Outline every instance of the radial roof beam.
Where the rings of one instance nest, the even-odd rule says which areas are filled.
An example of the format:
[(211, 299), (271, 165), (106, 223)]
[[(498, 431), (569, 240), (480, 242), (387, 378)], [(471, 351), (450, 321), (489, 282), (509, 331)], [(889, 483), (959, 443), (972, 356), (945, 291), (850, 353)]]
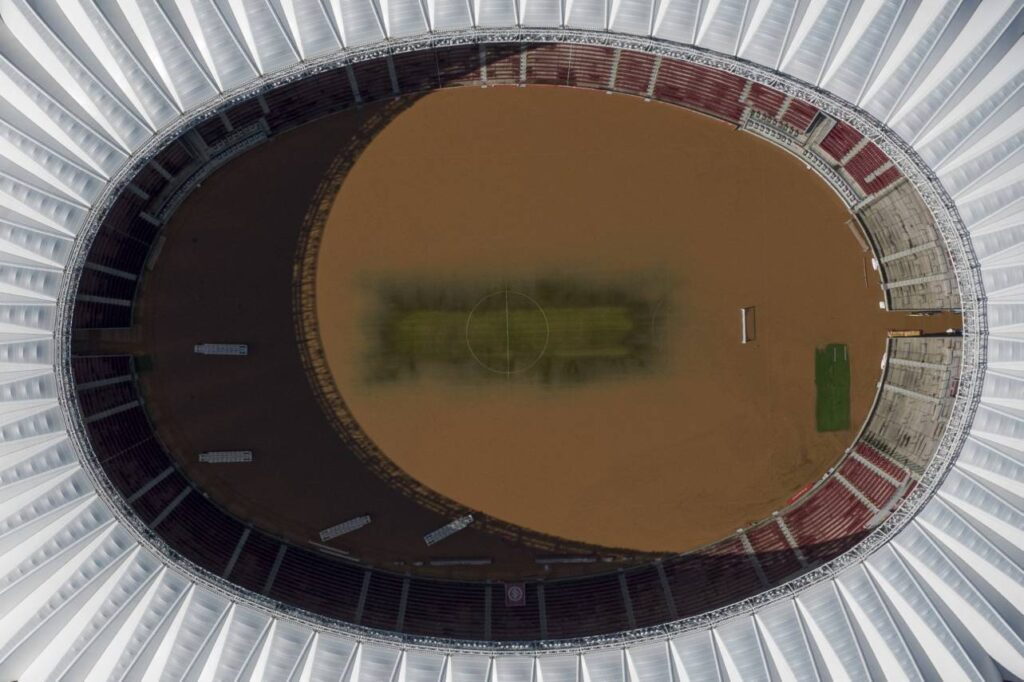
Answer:
[(0, 121), (0, 165), (6, 160), (7, 170), (13, 173), (20, 172), (35, 180), (45, 183), (50, 191), (62, 194), (64, 199), (88, 207), (101, 190), (103, 180), (96, 175), (79, 167), (23, 133)]
[(984, 139), (971, 146), (971, 155), (964, 154), (938, 172), (944, 183), (954, 194), (966, 191), (1005, 172), (1012, 172), (1013, 167), (1020, 164), (1022, 151), (1024, 147), (1024, 122), (1009, 118)]
[(749, 7), (749, 0), (710, 0), (698, 30), (697, 43), (701, 46), (728, 54), (736, 54), (738, 49)]
[(807, 630), (808, 638), (818, 657), (830, 677), (866, 678), (868, 673), (865, 659), (852, 627), (851, 621), (833, 581), (826, 581), (809, 590), (796, 599), (799, 614)]
[(980, 649), (974, 656), (976, 666), (983, 667), (989, 656), (1016, 677), (1024, 677), (1024, 644), (979, 592), (966, 580), (961, 572), (929, 537), (912, 523), (891, 545), (919, 583), (927, 586), (929, 591), (944, 608), (946, 613), (960, 623), (968, 641), (973, 640), (974, 648)]
[(881, 677), (899, 671), (909, 680), (924, 680), (911, 652), (876, 587), (862, 564), (853, 567), (844, 572), (836, 582), (840, 597), (851, 616), (851, 620), (865, 642), (870, 655), (867, 661), (872, 677)]
[(181, 679), (190, 681), (199, 679), (203, 679), (200, 673), (205, 673), (212, 665), (216, 669), (222, 661), (223, 648), (218, 646), (223, 644), (223, 636), (227, 633), (232, 614), (237, 606), (230, 602), (218, 616), (212, 628), (203, 639), (185, 670)]
[(769, 660), (771, 664), (773, 679), (794, 680), (799, 673), (811, 680), (820, 680), (808, 639), (796, 609), (795, 601), (786, 599), (755, 614), (754, 619)]
[(706, 680), (719, 681), (723, 679), (721, 667), (712, 635), (710, 631), (706, 631), (692, 634), (669, 641), (672, 654), (673, 668), (682, 682), (696, 682)]
[(655, 21), (654, 32), (658, 37), (684, 43), (695, 43), (701, 15), (703, 10), (703, 0), (661, 0)]
[[(984, 72), (979, 67), (994, 55), (999, 56), (1009, 48), (1004, 39), (1004, 33), (1020, 16), (1019, 8), (1020, 0), (990, 0), (983, 11), (975, 11), (953, 42), (916, 86), (904, 103), (892, 114), (889, 124), (913, 142), (928, 131), (933, 120), (952, 102), (956, 102), (955, 93), (963, 86), (969, 87)], [(1014, 42), (1020, 34), (1013, 36)]]
[(226, 88), (217, 70), (210, 43), (207, 38), (203, 29), (204, 22), (200, 20), (196, 3), (191, 0), (175, 0), (177, 10), (187, 30), (187, 36), (194, 47), (193, 55), (201, 65), (202, 69), (206, 73), (216, 90), (222, 91)]
[[(91, 494), (69, 499), (68, 490), (75, 472), (71, 470), (59, 470), (38, 483), (35, 490), (26, 490), (50, 497), (43, 497), (40, 506), (47, 507), (45, 512), (15, 524), (8, 511), (1, 516), (5, 524), (0, 537), (0, 575), (8, 576), (21, 564), (42, 550), (44, 555), (35, 557), (35, 569), (41, 569), (46, 561), (63, 552), (71, 544), (91, 535), (111, 523), (109, 515), (91, 513), (97, 497)], [(6, 584), (0, 592), (0, 613), (1, 615), (36, 578), (21, 576), (22, 580), (15, 585)], [(23, 497), (26, 493), (10, 498), (11, 502)], [(45, 575), (45, 571), (34, 572), (35, 576)]]
[(73, 155), (103, 178), (109, 177), (109, 173), (126, 158), (125, 153), (97, 133), (33, 83), (22, 73), (0, 55), (0, 100), (6, 101), (15, 111), (19, 119), (19, 129), (26, 130), (31, 126), (56, 143), (57, 147)]
[[(955, 112), (955, 118), (948, 117), (940, 124), (943, 128), (921, 144), (923, 154), (936, 170), (955, 164), (964, 155), (962, 150), (969, 147), (974, 155), (991, 144), (988, 139), (998, 130), (998, 135), (1008, 136), (1007, 130), (1019, 131), (1024, 126), (1019, 115), (1024, 97), (1024, 74), (1018, 68), (1004, 81), (982, 85), (995, 85), (996, 89), (990, 92), (978, 91), (971, 94), (972, 105)], [(1016, 57), (1024, 61), (1024, 48), (1018, 48)], [(1024, 46), (1023, 41), (1018, 46)]]
[(4, 24), (14, 38), (22, 44), (27, 54), (58, 83), (60, 87), (91, 120), (101, 128), (107, 137), (126, 153), (147, 135), (141, 121), (122, 106), (81, 64), (57, 39), (52, 33), (21, 0), (6, 0), (5, 5)]
[(1013, 619), (1018, 625), (1024, 622), (1024, 571), (1015, 563), (966, 518), (953, 507), (941, 500), (916, 518), (920, 528), (936, 542), (945, 548), (948, 555), (967, 567), (982, 580), (981, 587), (993, 596), (1003, 599), (1008, 611), (1004, 613), (1004, 617)]
[(891, 549), (887, 548), (874, 554), (865, 565), (872, 580), (912, 639), (915, 657), (926, 679), (953, 678), (981, 681), (982, 677), (954, 636), (945, 625), (927, 597)]
[(801, 20), (787, 54), (782, 63), (782, 68), (790, 73), (813, 83), (819, 83), (821, 74), (827, 65), (834, 50), (834, 46), (852, 0), (825, 0), (810, 5)]
[(821, 79), (822, 85), (840, 96), (859, 104), (864, 91), (876, 72), (879, 64), (888, 50), (891, 37), (900, 25), (899, 19), (906, 5), (906, 0), (895, 2), (887, 0), (866, 0), (857, 11), (850, 11), (849, 28), (836, 47), (835, 53)]
[(750, 5), (745, 29), (741, 35), (737, 51), (738, 56), (764, 63), (775, 64), (780, 57), (788, 29), (798, 5), (797, 0), (761, 0)]
[(337, 39), (342, 47), (346, 46), (344, 19), (342, 8), (341, 0), (320, 0), (323, 6), (327, 8), (326, 12), (330, 26), (336, 35)]
[(119, 7), (137, 37), (146, 55), (176, 107), (181, 110), (206, 100), (217, 92), (217, 85), (202, 67), (184, 41), (162, 6), (152, 0), (119, 0)]
[(0, 217), (4, 217), (1, 210), (5, 209), (18, 218), (62, 235), (75, 236), (85, 215), (84, 206), (74, 205), (62, 198), (31, 185), (0, 171)]
[(906, 13), (910, 15), (906, 27), (883, 62), (875, 77), (860, 97), (866, 107), (882, 118), (887, 118), (892, 109), (899, 104), (906, 91), (933, 53), (946, 28), (953, 19), (961, 0), (938, 0), (934, 2), (915, 3), (907, 6)]
[[(35, 543), (21, 564), (28, 570), (25, 576), (9, 576), (15, 578), (6, 584), (0, 595), (0, 609), (4, 626), (0, 631), (0, 672), (4, 677), (13, 679), (18, 673), (4, 669), (4, 658), (27, 637), (31, 635), (31, 626), (46, 609), (61, 606), (60, 601), (53, 599), (57, 595), (61, 601), (67, 600), (76, 585), (81, 586), (86, 578), (104, 566), (104, 558), (110, 561), (112, 548), (115, 554), (130, 552), (130, 548), (111, 547), (109, 543), (119, 531), (117, 524), (111, 519), (69, 539), (59, 533), (72, 524), (76, 514), (82, 510), (82, 505), (76, 505), (72, 512), (65, 514), (55, 523), (62, 526), (56, 533), (51, 523), (44, 542)], [(36, 565), (31, 564), (30, 559), (35, 559)], [(40, 550), (46, 543), (51, 546)]]
[(96, 6), (81, 0), (69, 0), (65, 2), (43, 6), (59, 9), (68, 24), (89, 48), (89, 52), (121, 95), (132, 107), (134, 112), (143, 118), (148, 128), (154, 130), (177, 113), (165, 95), (140, 66)]
[[(125, 590), (139, 585), (132, 585), (129, 579), (133, 569), (138, 570), (138, 559), (141, 549), (137, 544), (114, 562), (112, 572), (98, 575), (94, 580), (98, 583), (97, 589), (83, 604), (79, 605), (69, 617), (32, 657), (20, 679), (25, 680), (66, 679), (67, 670), (81, 654), (88, 652), (88, 645), (91, 638), (102, 632), (102, 625), (96, 627), (98, 621), (102, 621), (113, 600), (123, 596)], [(91, 624), (94, 628), (91, 633), (88, 628)], [(152, 575), (152, 567), (147, 574)]]
[(392, 38), (416, 34), (428, 29), (428, 19), (423, 4), (418, 0), (372, 0), (382, 22), (383, 28), (387, 36)]
[(712, 630), (729, 680), (763, 680), (767, 681), (771, 679), (765, 654), (752, 616), (746, 616), (729, 621)]
[(300, 51), (303, 59), (337, 49), (342, 47), (340, 33), (335, 25), (330, 11), (326, 9), (323, 0), (276, 0), (280, 6), (279, 12), (287, 18), (293, 34), (296, 45), (301, 47)]
[(273, 16), (275, 22), (281, 29), (284, 36), (296, 57), (300, 62), (306, 58), (306, 53), (303, 43), (302, 32), (296, 12), (295, 0), (267, 0), (267, 6)]
[(230, 21), (232, 29), (236, 30), (240, 36), (242, 46), (258, 74), (267, 73), (261, 57), (247, 12), (244, 0), (228, 0), (228, 6), (230, 10)]
[[(163, 572), (158, 562), (144, 553), (139, 553), (130, 564), (124, 575), (88, 626), (60, 660), (50, 678), (40, 674), (40, 679), (85, 680), (99, 667), (103, 665), (107, 645), (114, 638), (153, 583), (158, 581)], [(33, 678), (31, 669), (21, 678), (27, 682)], [(40, 663), (47, 665), (45, 653), (40, 659)]]

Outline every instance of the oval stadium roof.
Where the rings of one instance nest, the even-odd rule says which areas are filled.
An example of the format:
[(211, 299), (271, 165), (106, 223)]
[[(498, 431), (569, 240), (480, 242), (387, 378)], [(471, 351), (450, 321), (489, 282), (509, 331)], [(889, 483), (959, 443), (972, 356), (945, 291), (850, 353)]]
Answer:
[[(1024, 0), (426, 0), (0, 0), (0, 680), (229, 679), (452, 682), (818, 679), (1024, 679), (1024, 97)], [(320, 66), (444, 41), (515, 41), (588, 40), (644, 48), (692, 46), (783, 74), (833, 94), (876, 118), (911, 146), (938, 178), (967, 229), (978, 264), (987, 327), (966, 330), (978, 339), (985, 380), (958, 458), (927, 503), (895, 535), (843, 568), (820, 575), (789, 595), (701, 625), (563, 648), (435, 644), (324, 625), (243, 600), (170, 564), (123, 525), (82, 466), (65, 420), (67, 401), (56, 375), (68, 340), (58, 337), (71, 254), (108, 186), (168, 129), (245, 91), (313, 71)]]

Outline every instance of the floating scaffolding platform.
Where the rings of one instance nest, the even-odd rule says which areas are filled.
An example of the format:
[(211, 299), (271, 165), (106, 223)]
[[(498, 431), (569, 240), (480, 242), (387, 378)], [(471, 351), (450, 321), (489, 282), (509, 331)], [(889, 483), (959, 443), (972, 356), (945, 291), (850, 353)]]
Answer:
[(471, 514), (456, 519), (442, 527), (429, 533), (424, 536), (425, 543), (429, 546), (433, 545), (449, 537), (455, 533), (469, 526), (474, 520)]
[(372, 520), (369, 515), (361, 515), (321, 531), (319, 535), (322, 542), (326, 542), (342, 535), (352, 532), (369, 524)]
[(204, 343), (194, 345), (194, 353), (204, 355), (237, 356), (244, 356), (248, 355), (248, 344)]
[(242, 450), (238, 451), (218, 451), (204, 452), (199, 454), (199, 461), (203, 463), (245, 463), (253, 461), (253, 451), (249, 450)]

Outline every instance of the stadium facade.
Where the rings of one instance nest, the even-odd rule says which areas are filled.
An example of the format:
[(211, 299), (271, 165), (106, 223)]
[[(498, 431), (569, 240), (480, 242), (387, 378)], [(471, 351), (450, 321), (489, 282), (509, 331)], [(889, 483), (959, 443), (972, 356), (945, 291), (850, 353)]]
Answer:
[[(833, 679), (1024, 679), (1024, 334), (1024, 116), (1022, 110), (1024, 3), (1010, 1), (909, 3), (879, 0), (569, 0), (142, 0), (113, 3), (0, 1), (0, 386), (0, 679), (536, 680)], [(894, 512), (853, 548), (789, 582), (703, 614), (652, 627), (566, 640), (497, 641), (448, 639), (364, 628), (298, 609), (216, 579), (167, 547), (136, 515), (104, 474), (89, 438), (70, 368), (72, 319), (84, 302), (110, 306), (101, 295), (85, 300), (79, 289), (88, 255), (101, 226), (126, 190), (141, 197), (140, 169), (171, 179), (174, 167), (154, 160), (169, 144), (236, 105), (251, 103), (256, 134), (275, 110), (261, 94), (333, 72), (352, 79), (376, 63), (385, 95), (400, 94), (403, 55), (497, 46), (509, 53), (554, 44), (592, 47), (713, 68), (749, 83), (785, 93), (775, 118), (782, 121), (793, 97), (858, 131), (862, 137), (836, 156), (853, 186), (823, 164), (814, 165), (852, 208), (865, 208), (882, 191), (883, 164), (857, 176), (854, 159), (872, 144), (920, 195), (950, 271), (904, 272), (906, 287), (887, 280), (887, 305), (902, 309), (960, 308), (965, 322), (956, 398), (914, 489)], [(742, 125), (768, 139), (794, 130), (745, 111)], [(223, 148), (230, 157), (267, 136), (227, 135)], [(529, 60), (517, 58), (511, 81), (528, 82)], [(186, 188), (164, 202), (169, 214)], [(143, 216), (156, 227), (167, 216)]]

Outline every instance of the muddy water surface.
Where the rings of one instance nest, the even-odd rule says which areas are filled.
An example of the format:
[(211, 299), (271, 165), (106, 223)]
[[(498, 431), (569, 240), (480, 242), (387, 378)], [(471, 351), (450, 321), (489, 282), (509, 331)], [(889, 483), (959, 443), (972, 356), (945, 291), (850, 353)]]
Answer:
[[(646, 550), (685, 550), (717, 539), (778, 509), (795, 490), (826, 472), (850, 443), (873, 400), (886, 329), (903, 321), (878, 310), (878, 279), (847, 226), (849, 214), (828, 187), (799, 161), (769, 144), (712, 119), (662, 104), (595, 92), (532, 87), (457, 90), (430, 94), (403, 113), (378, 136), (355, 164), (336, 198), (323, 237), (317, 269), (317, 308), (322, 341), (337, 385), (358, 422), (388, 457), (417, 479), (450, 498), (505, 520), (573, 540)], [(402, 372), (402, 381), (369, 381), (366, 363), (379, 349), (380, 296), (375, 281), (421, 282), (432, 291), (481, 287), (481, 295), (549, 280), (589, 283), (598, 290), (629, 277), (656, 278), (663, 284), (661, 359), (650, 371), (598, 373), (592, 381), (537, 382), (488, 372)], [(830, 343), (848, 343), (852, 370), (852, 430), (821, 434), (815, 431), (814, 348)], [(741, 345), (740, 308), (756, 307), (756, 340)]]

